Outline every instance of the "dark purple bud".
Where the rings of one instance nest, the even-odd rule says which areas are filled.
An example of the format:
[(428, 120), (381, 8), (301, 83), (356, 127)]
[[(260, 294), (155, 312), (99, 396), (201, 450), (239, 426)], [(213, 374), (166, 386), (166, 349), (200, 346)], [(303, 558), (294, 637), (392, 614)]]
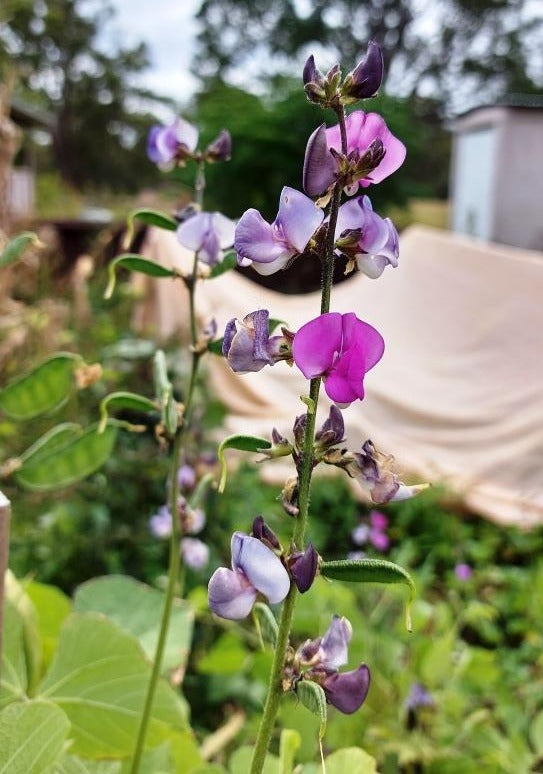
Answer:
[(322, 450), (340, 443), (344, 440), (344, 420), (340, 409), (333, 403), (330, 408), (329, 416), (325, 421), (322, 426), (317, 432), (315, 438), (317, 447)]
[(327, 190), (335, 181), (337, 170), (337, 165), (327, 143), (326, 127), (324, 123), (313, 132), (308, 141), (305, 153), (303, 171), (303, 187), (308, 196), (316, 196)]
[(316, 66), (313, 54), (306, 61), (303, 71), (303, 77), (304, 89), (309, 100), (317, 104), (326, 104), (326, 96), (324, 88), (325, 84), (323, 75)]
[(303, 553), (298, 552), (290, 556), (288, 562), (291, 575), (300, 593), (305, 593), (311, 586), (316, 575), (318, 563), (318, 553), (311, 542)]
[(353, 671), (340, 673), (336, 672), (326, 677), (322, 684), (328, 702), (345, 714), (351, 714), (358, 710), (365, 700), (370, 686), (370, 671), (366, 664), (361, 664), (359, 668)]
[(231, 160), (231, 153), (232, 143), (230, 134), (227, 130), (223, 129), (219, 134), (208, 146), (205, 152), (205, 156), (206, 160), (214, 162)]
[(270, 548), (280, 550), (281, 546), (277, 537), (273, 531), (266, 524), (263, 517), (260, 515), (254, 519), (252, 527), (252, 534), (255, 538), (268, 545)]
[(286, 437), (281, 435), (277, 429), (273, 427), (272, 434), (272, 444), (271, 448), (259, 450), (266, 458), (273, 459), (284, 456), (290, 456), (293, 452), (293, 447)]
[(307, 419), (306, 413), (297, 417), (296, 418), (293, 427), (293, 432), (295, 441), (297, 448), (301, 451), (303, 447), (303, 444)]
[(318, 659), (322, 638), (318, 638), (312, 640), (308, 639), (303, 645), (299, 647), (296, 653), (296, 658), (304, 665), (310, 664)]
[(357, 100), (375, 96), (382, 83), (384, 67), (382, 51), (379, 45), (374, 41), (369, 41), (366, 57), (346, 76), (342, 89), (342, 97), (346, 98), (343, 101), (349, 104)]

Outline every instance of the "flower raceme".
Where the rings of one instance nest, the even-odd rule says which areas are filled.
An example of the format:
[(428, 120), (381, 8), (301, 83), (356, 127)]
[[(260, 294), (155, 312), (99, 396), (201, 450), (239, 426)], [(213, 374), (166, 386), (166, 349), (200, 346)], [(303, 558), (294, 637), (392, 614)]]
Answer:
[(364, 394), (363, 376), (381, 359), (384, 349), (384, 341), (380, 334), (370, 325), (358, 319), (354, 313), (341, 314), (337, 313), (326, 313), (307, 323), (295, 334), (292, 346), (292, 353), (295, 364), (308, 379), (323, 377), (325, 390), (330, 399), (341, 406), (348, 405), (357, 399), (363, 400)]
[(269, 275), (285, 267), (292, 258), (304, 252), (311, 238), (324, 219), (324, 213), (311, 199), (295, 189), (284, 187), (281, 194), (278, 213), (273, 223), (268, 223), (256, 209), (252, 208), (244, 213), (236, 226), (234, 247), (241, 265), (252, 265), (257, 272), (263, 275)]
[(309, 196), (316, 196), (322, 194), (339, 181), (349, 195), (354, 194), (360, 185), (364, 187), (381, 182), (400, 167), (405, 159), (406, 152), (405, 145), (391, 133), (380, 114), (355, 111), (346, 117), (347, 150), (346, 155), (342, 154), (341, 137), (339, 125), (328, 128), (323, 124), (317, 128), (309, 138), (306, 149), (303, 173), (303, 188)]
[(260, 540), (240, 532), (235, 532), (232, 537), (231, 544), (232, 570), (222, 567), (217, 569), (209, 581), (208, 589), (210, 609), (216, 614), (226, 619), (237, 620), (244, 618), (250, 613), (259, 592), (265, 595), (271, 604), (280, 603), (286, 596), (290, 588), (290, 578), (283, 564), (276, 554)]

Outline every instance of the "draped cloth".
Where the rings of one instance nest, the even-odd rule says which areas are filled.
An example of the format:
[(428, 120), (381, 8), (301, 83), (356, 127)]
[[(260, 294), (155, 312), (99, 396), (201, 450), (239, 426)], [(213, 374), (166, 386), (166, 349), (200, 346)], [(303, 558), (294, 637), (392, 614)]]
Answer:
[[(365, 378), (366, 398), (344, 410), (348, 447), (355, 451), (369, 437), (379, 450), (395, 455), (401, 475), (447, 485), (469, 508), (496, 521), (530, 527), (543, 521), (543, 254), (487, 243), (416, 225), (401, 234), (399, 269), (387, 269), (379, 280), (372, 280), (359, 273), (333, 288), (331, 311), (352, 312), (381, 331), (386, 343), (384, 358)], [(299, 398), (309, 387), (300, 371), (283, 363), (243, 376), (232, 373), (222, 357), (207, 357), (208, 386), (228, 406), (227, 431), (269, 436), (273, 426), (288, 436), (295, 416), (306, 410)], [(288, 296), (260, 287), (239, 272), (228, 272), (218, 278), (197, 285), (197, 308), (202, 324), (214, 316), (221, 334), (227, 321), (264, 307), (294, 331), (320, 313), (320, 293)], [(187, 336), (186, 292), (179, 281), (144, 279), (148, 294), (138, 313), (140, 323), (152, 323), (162, 339), (176, 332)], [(173, 233), (151, 229), (142, 252), (163, 265), (189, 269), (193, 258), (177, 242)], [(323, 390), (318, 422), (327, 416), (329, 402)], [(275, 461), (262, 466), (272, 471)]]

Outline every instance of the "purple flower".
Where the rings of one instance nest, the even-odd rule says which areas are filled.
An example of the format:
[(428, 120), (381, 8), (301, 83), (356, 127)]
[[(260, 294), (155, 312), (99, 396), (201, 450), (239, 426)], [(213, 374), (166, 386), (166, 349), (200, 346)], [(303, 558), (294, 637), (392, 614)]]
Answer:
[(273, 365), (280, 360), (291, 359), (291, 338), (283, 328), (284, 335), (269, 337), (269, 311), (262, 309), (248, 314), (241, 322), (235, 318), (231, 319), (227, 324), (223, 340), (222, 351), (233, 371), (240, 373), (257, 372), (267, 365)]
[(358, 319), (354, 313), (341, 314), (337, 313), (326, 313), (307, 323), (295, 334), (292, 349), (293, 359), (306, 378), (311, 379), (320, 376), (324, 378), (326, 393), (333, 401), (341, 405), (348, 405), (356, 399), (363, 399), (364, 395), (363, 379), (365, 374), (381, 359), (384, 349), (384, 342), (380, 334), (370, 325)]
[(346, 203), (339, 208), (336, 230), (336, 252), (356, 262), (358, 269), (371, 278), (378, 278), (389, 264), (396, 268), (398, 264), (399, 249), (398, 232), (389, 218), (384, 219), (374, 212), (368, 196), (361, 196)]
[(347, 151), (345, 157), (341, 151), (341, 138), (339, 125), (327, 129), (323, 124), (316, 129), (308, 140), (304, 161), (303, 182), (304, 190), (312, 197), (326, 192), (338, 179), (349, 194), (355, 193), (359, 185), (366, 187), (373, 183), (379, 183), (399, 168), (405, 159), (406, 152), (405, 145), (391, 133), (382, 117), (376, 113), (365, 113), (361, 111), (355, 111), (346, 117)]
[(300, 593), (305, 593), (312, 586), (317, 570), (319, 556), (311, 541), (304, 552), (297, 552), (290, 555), (288, 563), (291, 575)]
[(470, 579), (473, 572), (472, 567), (465, 563), (460, 563), (455, 566), (454, 572), (458, 580), (464, 582)]
[(384, 65), (382, 52), (380, 46), (374, 41), (369, 41), (366, 57), (360, 62), (356, 66), (345, 78), (341, 91), (344, 104), (351, 104), (361, 99), (369, 98), (375, 96), (381, 85), (383, 77)]
[[(337, 460), (325, 459), (329, 464), (335, 464), (344, 468), (351, 477), (355, 478), (369, 495), (374, 503), (382, 503), (399, 501), (411, 498), (429, 486), (428, 484), (413, 485), (409, 486), (402, 483), (394, 471), (394, 457), (378, 451), (369, 439), (363, 444), (360, 453), (347, 453)], [(384, 541), (380, 540), (381, 546)]]
[(177, 229), (177, 239), (185, 247), (198, 253), (198, 259), (210, 266), (215, 266), (223, 259), (223, 250), (233, 245), (235, 228), (235, 222), (220, 213), (199, 212), (181, 223)]
[(303, 677), (318, 682), (324, 690), (328, 702), (347, 715), (356, 711), (363, 703), (368, 693), (370, 681), (370, 672), (366, 665), (362, 664), (355, 670), (339, 673), (338, 668), (348, 662), (348, 645), (352, 636), (352, 627), (348, 620), (335, 615), (329, 628), (323, 637), (315, 640), (309, 640), (298, 650), (296, 657), (302, 666), (306, 665), (310, 667)]
[(405, 708), (412, 711), (422, 707), (431, 707), (435, 705), (434, 699), (422, 683), (414, 682), (411, 687), (408, 695), (405, 701)]
[(193, 569), (198, 570), (203, 569), (209, 563), (209, 549), (207, 545), (199, 539), (193, 538), (183, 538), (181, 541), (181, 551), (185, 564)]
[(147, 152), (149, 159), (165, 170), (173, 168), (175, 161), (182, 161), (195, 151), (198, 141), (198, 130), (194, 126), (178, 117), (172, 124), (167, 126), (155, 125), (150, 130), (147, 143)]
[(153, 536), (161, 539), (169, 537), (171, 534), (172, 529), (171, 514), (167, 505), (163, 505), (158, 509), (157, 513), (151, 516), (149, 520), (149, 530)]
[(256, 538), (237, 532), (232, 535), (231, 545), (232, 561), (232, 570), (222, 567), (217, 569), (211, 578), (208, 587), (210, 609), (220, 617), (236, 620), (246, 617), (250, 612), (259, 592), (265, 595), (271, 604), (276, 604), (285, 598), (290, 588), (290, 581), (287, 571), (281, 561), (273, 551)]
[(352, 530), (351, 535), (352, 540), (357, 546), (361, 546), (366, 544), (369, 540), (370, 534), (370, 527), (366, 524), (360, 523)]
[(187, 503), (182, 515), (182, 521), (183, 531), (189, 534), (197, 534), (204, 528), (206, 521), (206, 516), (204, 511), (200, 508), (193, 508)]
[(302, 193), (289, 187), (284, 187), (280, 199), (279, 211), (275, 220), (271, 224), (264, 220), (260, 213), (254, 208), (247, 210), (240, 219), (236, 227), (234, 244), (239, 262), (245, 265), (253, 261), (253, 268), (260, 274), (269, 275), (285, 267), (294, 256), (304, 252), (312, 236), (324, 219), (324, 213), (314, 202)]
[(190, 491), (195, 487), (196, 481), (196, 471), (192, 466), (187, 464), (183, 464), (178, 471), (178, 482), (181, 489)]
[(231, 154), (232, 143), (230, 133), (226, 130), (223, 129), (219, 134), (207, 147), (205, 153), (205, 159), (211, 162), (226, 161), (230, 160)]

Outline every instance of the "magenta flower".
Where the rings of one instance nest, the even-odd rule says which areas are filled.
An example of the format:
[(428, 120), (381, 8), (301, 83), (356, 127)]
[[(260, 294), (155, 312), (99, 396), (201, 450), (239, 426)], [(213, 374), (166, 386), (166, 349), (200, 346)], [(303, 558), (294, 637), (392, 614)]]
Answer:
[(210, 607), (213, 612), (223, 618), (234, 620), (245, 618), (250, 612), (259, 592), (265, 595), (271, 604), (276, 604), (285, 598), (290, 588), (290, 578), (282, 562), (274, 552), (258, 539), (235, 531), (231, 540), (232, 570), (222, 567), (217, 569), (209, 581), (208, 590)]
[(470, 579), (472, 575), (473, 571), (471, 566), (465, 563), (460, 563), (455, 566), (454, 571), (457, 579), (464, 582)]
[(233, 245), (235, 228), (236, 223), (220, 213), (199, 212), (181, 223), (177, 229), (177, 238), (181, 245), (198, 253), (198, 259), (210, 266), (214, 266), (222, 260), (224, 256), (223, 250)]
[(165, 170), (172, 169), (176, 161), (182, 161), (195, 151), (198, 141), (198, 129), (188, 122), (178, 118), (169, 126), (155, 125), (150, 129), (147, 144), (147, 152), (149, 159)]
[(398, 232), (389, 218), (384, 219), (374, 212), (370, 200), (367, 196), (361, 196), (342, 205), (339, 209), (336, 230), (336, 252), (356, 262), (358, 269), (371, 278), (378, 278), (387, 266), (397, 267), (398, 263), (399, 249)]
[(359, 185), (366, 187), (373, 183), (379, 183), (399, 168), (405, 159), (406, 152), (405, 145), (391, 133), (382, 117), (376, 113), (365, 113), (361, 111), (355, 111), (346, 117), (347, 147), (347, 156), (341, 154), (341, 139), (339, 125), (328, 128), (323, 124), (314, 131), (307, 143), (304, 165), (303, 180), (304, 190), (311, 196), (320, 195), (326, 191), (339, 179), (349, 195), (355, 193)]
[(293, 360), (307, 378), (324, 377), (326, 394), (335, 402), (341, 405), (348, 405), (356, 399), (363, 399), (364, 395), (363, 379), (365, 374), (381, 359), (384, 349), (384, 341), (380, 334), (370, 325), (358, 319), (354, 313), (341, 314), (337, 313), (326, 313), (304, 325), (295, 335), (292, 347)]
[(236, 227), (234, 245), (240, 264), (247, 265), (252, 262), (254, 270), (263, 275), (269, 275), (285, 267), (292, 258), (304, 252), (311, 238), (324, 219), (324, 213), (314, 202), (302, 193), (289, 187), (284, 187), (281, 194), (279, 210), (276, 218), (270, 225), (255, 208), (251, 208), (242, 215)]

